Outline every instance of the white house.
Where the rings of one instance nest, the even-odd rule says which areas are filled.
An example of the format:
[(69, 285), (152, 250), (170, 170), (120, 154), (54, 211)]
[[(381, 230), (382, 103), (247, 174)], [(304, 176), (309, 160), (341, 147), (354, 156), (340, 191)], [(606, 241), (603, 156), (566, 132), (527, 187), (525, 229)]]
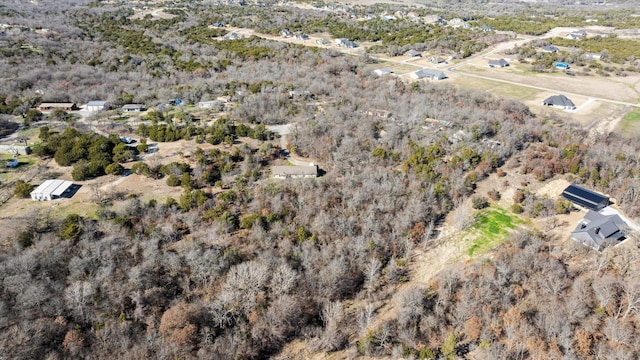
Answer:
[(377, 69), (373, 71), (374, 74), (378, 76), (389, 75), (393, 74), (393, 72), (391, 69), (387, 68), (380, 68), (382, 69)]
[(127, 104), (123, 106), (122, 109), (125, 112), (138, 112), (143, 111), (145, 110), (144, 105), (140, 104)]
[(428, 69), (421, 69), (411, 74), (411, 77), (415, 79), (425, 79), (423, 78), (434, 80), (441, 80), (447, 78), (447, 77), (444, 72), (438, 70)]
[(297, 178), (313, 178), (317, 177), (317, 165), (309, 165), (307, 166), (274, 166), (272, 169), (272, 173), (274, 178), (282, 179)]
[(55, 179), (57, 180), (47, 180), (30, 193), (32, 200), (41, 201), (48, 201), (59, 198), (64, 194), (68, 192), (69, 188), (74, 184), (70, 181), (61, 180)]
[(200, 108), (209, 109), (211, 108), (218, 107), (223, 104), (221, 102), (217, 100), (212, 100), (214, 101), (202, 101), (198, 103), (198, 107)]

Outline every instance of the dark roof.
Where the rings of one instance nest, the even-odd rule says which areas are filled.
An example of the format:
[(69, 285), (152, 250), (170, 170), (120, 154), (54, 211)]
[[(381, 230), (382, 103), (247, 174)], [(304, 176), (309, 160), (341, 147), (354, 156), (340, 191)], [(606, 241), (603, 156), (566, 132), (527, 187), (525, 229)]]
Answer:
[(581, 187), (577, 185), (571, 184), (563, 191), (562, 196), (568, 200), (576, 204), (592, 210), (599, 210), (609, 205), (609, 197), (602, 195)]
[(548, 98), (543, 101), (543, 105), (559, 106), (560, 107), (575, 109), (576, 107), (574, 103), (568, 98), (564, 95), (555, 95)]
[(504, 58), (497, 60), (489, 60), (489, 65), (491, 66), (495, 66), (504, 67), (509, 65), (509, 64)]
[(621, 230), (627, 225), (619, 215), (604, 215), (589, 209), (589, 211), (571, 234), (573, 238), (583, 244), (598, 250), (602, 250), (607, 244), (623, 240), (625, 237)]

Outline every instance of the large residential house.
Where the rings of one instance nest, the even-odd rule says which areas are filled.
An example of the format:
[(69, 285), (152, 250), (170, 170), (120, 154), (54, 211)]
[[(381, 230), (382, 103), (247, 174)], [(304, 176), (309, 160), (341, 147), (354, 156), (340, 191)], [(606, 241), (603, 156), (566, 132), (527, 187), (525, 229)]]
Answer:
[(78, 110), (78, 109), (75, 103), (42, 103), (38, 106), (38, 110), (42, 112), (51, 112), (57, 110), (67, 111), (71, 111)]
[(421, 69), (411, 74), (411, 77), (415, 79), (420, 79), (441, 80), (447, 78), (447, 77), (444, 72), (438, 70), (428, 69)]
[(568, 98), (564, 95), (557, 95), (549, 97), (542, 101), (542, 105), (547, 106), (551, 106), (562, 109), (567, 110), (575, 110), (576, 108), (575, 104)]
[(604, 215), (590, 209), (579, 223), (576, 228), (572, 233), (572, 238), (581, 244), (586, 245), (596, 250), (600, 251), (609, 245), (614, 245), (625, 239), (623, 231), (627, 226), (624, 220), (618, 214)]

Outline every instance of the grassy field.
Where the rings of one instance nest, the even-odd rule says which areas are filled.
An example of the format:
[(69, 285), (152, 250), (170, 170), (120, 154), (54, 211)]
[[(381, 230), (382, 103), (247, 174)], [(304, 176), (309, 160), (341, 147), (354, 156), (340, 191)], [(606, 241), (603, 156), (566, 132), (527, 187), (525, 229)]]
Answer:
[(540, 91), (532, 88), (483, 79), (462, 77), (456, 80), (459, 85), (470, 88), (489, 92), (497, 96), (501, 96), (517, 100), (527, 100), (535, 97)]
[(628, 113), (623, 117), (621, 124), (620, 122), (620, 127), (621, 133), (629, 135), (636, 135), (640, 134), (640, 109), (636, 108)]
[(468, 250), (468, 254), (471, 258), (475, 255), (481, 255), (489, 251), (496, 246), (505, 241), (510, 231), (514, 230), (519, 226), (525, 224), (525, 221), (513, 214), (499, 207), (490, 207), (477, 213), (474, 225), (470, 228), (469, 233), (467, 238), (472, 239), (471, 244)]

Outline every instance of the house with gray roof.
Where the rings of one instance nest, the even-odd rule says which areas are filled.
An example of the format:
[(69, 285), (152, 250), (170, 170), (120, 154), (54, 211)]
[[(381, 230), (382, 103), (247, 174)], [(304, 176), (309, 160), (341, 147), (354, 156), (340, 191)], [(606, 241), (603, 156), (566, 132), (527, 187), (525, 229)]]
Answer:
[(447, 78), (447, 77), (444, 72), (440, 71), (441, 70), (425, 69), (421, 69), (411, 74), (411, 77), (415, 79), (422, 79), (441, 80)]
[(545, 106), (551, 106), (562, 109), (567, 110), (575, 110), (576, 108), (575, 104), (568, 98), (564, 95), (556, 95), (545, 99), (542, 103)]
[(92, 111), (92, 112), (105, 110), (106, 108), (107, 101), (99, 100), (92, 100), (94, 101), (89, 101), (86, 106), (87, 111)]
[(557, 47), (553, 45), (544, 45), (546, 46), (542, 46), (541, 49), (543, 52), (554, 53), (559, 51), (558, 47)]
[(489, 60), (488, 65), (491, 68), (500, 68), (504, 67), (509, 66), (509, 64), (503, 57), (502, 59), (494, 60)]
[(590, 247), (599, 251), (603, 250), (607, 246), (616, 244), (625, 239), (623, 231), (627, 226), (624, 220), (618, 214), (610, 215), (604, 215), (590, 209), (585, 216), (580, 222), (572, 233), (572, 239), (582, 244)]

